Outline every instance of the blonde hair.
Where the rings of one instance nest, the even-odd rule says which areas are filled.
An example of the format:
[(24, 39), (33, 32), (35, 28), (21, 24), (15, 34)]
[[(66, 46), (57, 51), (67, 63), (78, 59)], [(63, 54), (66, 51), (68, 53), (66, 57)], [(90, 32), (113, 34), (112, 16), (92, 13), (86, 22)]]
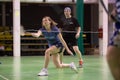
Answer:
[[(51, 17), (47, 16), (43, 17), (42, 21), (44, 18), (48, 18), (48, 19), (51, 23), (51, 27), (58, 25), (57, 24)], [(43, 24), (43, 20), (42, 22), (42, 26), (45, 26)]]

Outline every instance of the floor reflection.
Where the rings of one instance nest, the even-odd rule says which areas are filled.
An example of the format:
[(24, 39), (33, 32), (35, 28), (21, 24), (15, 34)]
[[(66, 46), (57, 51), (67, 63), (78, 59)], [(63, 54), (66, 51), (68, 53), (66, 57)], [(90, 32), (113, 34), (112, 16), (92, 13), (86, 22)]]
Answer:
[(109, 70), (108, 65), (106, 59), (107, 58), (104, 58), (100, 61), (102, 62), (101, 67), (102, 73), (101, 71), (102, 78), (101, 76), (102, 80), (108, 80), (109, 79), (109, 75), (106, 73), (110, 73), (111, 77), (112, 76), (111, 72)]
[(21, 70), (21, 58), (19, 57), (14, 57), (13, 60), (13, 68), (14, 80), (21, 80), (21, 72), (20, 74)]

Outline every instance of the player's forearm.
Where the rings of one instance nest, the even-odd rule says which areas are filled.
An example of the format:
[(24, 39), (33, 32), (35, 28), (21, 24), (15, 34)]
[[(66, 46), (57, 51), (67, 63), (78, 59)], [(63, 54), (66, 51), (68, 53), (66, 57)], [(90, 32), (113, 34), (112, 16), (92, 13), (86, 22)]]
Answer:
[(41, 35), (41, 31), (36, 32), (38, 33), (32, 33), (30, 34), (34, 37), (39, 37)]
[(77, 32), (77, 34), (80, 34), (81, 29), (82, 28), (78, 27)]

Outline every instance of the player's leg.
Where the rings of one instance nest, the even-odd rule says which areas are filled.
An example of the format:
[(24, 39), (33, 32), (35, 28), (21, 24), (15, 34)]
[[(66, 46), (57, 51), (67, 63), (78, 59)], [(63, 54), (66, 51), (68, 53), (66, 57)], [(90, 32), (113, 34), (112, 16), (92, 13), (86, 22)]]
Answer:
[(62, 50), (62, 52), (60, 52), (60, 63), (64, 62), (63, 61), (63, 57), (65, 49), (64, 47)]
[(110, 69), (112, 73), (114, 78), (116, 79), (114, 80), (119, 80), (120, 78), (120, 48), (118, 48), (114, 46), (109, 46), (108, 48), (107, 57), (107, 61)]
[(77, 41), (75, 37), (75, 34), (70, 35), (73, 37), (69, 39), (69, 44), (72, 48), (72, 49), (78, 57), (79, 59), (79, 63), (78, 61), (79, 67), (80, 68), (84, 67), (83, 66), (83, 61), (81, 52), (78, 47), (77, 45), (78, 45)]
[(53, 54), (52, 57), (54, 63), (57, 69), (58, 68), (66, 68), (64, 67), (68, 68), (66, 67), (70, 68), (76, 72), (77, 72), (77, 69), (74, 63), (74, 62), (69, 63), (71, 64), (61, 63), (63, 64), (60, 63), (59, 54)]
[(38, 76), (47, 76), (48, 74), (48, 70), (47, 70), (50, 58), (50, 54), (53, 54), (58, 52), (58, 48), (57, 50), (56, 46), (52, 46), (46, 50), (45, 53), (45, 57), (43, 69), (38, 73)]
[(115, 30), (112, 37), (111, 37), (109, 45), (107, 49), (107, 55), (106, 56), (109, 67), (112, 73), (114, 78), (116, 79), (114, 80), (119, 80), (120, 78), (120, 33), (117, 29), (116, 32)]
[(79, 59), (79, 67), (82, 68), (83, 66), (83, 62), (82, 55), (78, 47), (79, 46), (73, 46), (73, 49), (74, 51), (77, 55)]

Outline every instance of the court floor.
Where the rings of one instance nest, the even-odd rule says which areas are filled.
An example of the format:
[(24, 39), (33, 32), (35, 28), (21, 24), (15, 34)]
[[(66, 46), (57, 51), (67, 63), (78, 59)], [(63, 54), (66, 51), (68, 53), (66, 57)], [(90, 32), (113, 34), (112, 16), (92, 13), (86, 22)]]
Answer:
[[(78, 68), (79, 73), (76, 73), (69, 68), (60, 69), (56, 69), (52, 62), (52, 58), (50, 61), (49, 67), (48, 70), (49, 76), (37, 76), (37, 75), (42, 67), (44, 62), (44, 56), (24, 56), (20, 57), (4, 56), (0, 57), (0, 63), (1, 61), (0, 68), (0, 80), (114, 80), (111, 74), (107, 64), (106, 61), (105, 57), (101, 56), (90, 56), (84, 55), (86, 56), (83, 56), (84, 61), (84, 65), (83, 68)], [(77, 67), (78, 60), (77, 56), (71, 57), (73, 56), (64, 56), (63, 60), (65, 63), (69, 63), (73, 61), (74, 61), (76, 65)]]

